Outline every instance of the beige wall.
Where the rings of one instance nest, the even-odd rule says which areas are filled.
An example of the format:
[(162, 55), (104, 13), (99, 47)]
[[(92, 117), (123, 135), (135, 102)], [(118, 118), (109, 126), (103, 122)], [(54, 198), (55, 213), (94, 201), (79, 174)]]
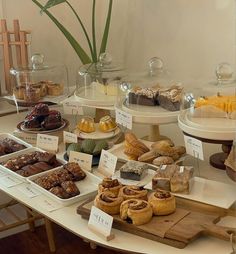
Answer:
[[(174, 75), (181, 79), (208, 77), (212, 76), (215, 67), (217, 63), (225, 61), (235, 65), (235, 0), (229, 0), (114, 0), (114, 5), (109, 45), (108, 50), (113, 54), (116, 59), (123, 60), (131, 69), (141, 69), (145, 68), (145, 62), (152, 56), (160, 56)], [(70, 70), (70, 82), (73, 86), (75, 79), (75, 72), (80, 63), (72, 49), (61, 34), (48, 18), (46, 15), (41, 16), (37, 7), (29, 0), (3, 0), (3, 15), (9, 22), (15, 18), (19, 18), (21, 22), (22, 28), (32, 29), (32, 43), (31, 52), (43, 52), (49, 61), (58, 61), (66, 64)], [(53, 9), (55, 14), (80, 38), (81, 31), (75, 23), (70, 11), (64, 6), (60, 6)], [(90, 18), (91, 1), (85, 0), (71, 0), (71, 3), (75, 5), (84, 20), (87, 27), (91, 27)], [(106, 5), (108, 0), (98, 0), (98, 13), (97, 17), (98, 25), (98, 34), (100, 35), (103, 29), (104, 17), (107, 10)], [(81, 38), (82, 45), (85, 39)]]

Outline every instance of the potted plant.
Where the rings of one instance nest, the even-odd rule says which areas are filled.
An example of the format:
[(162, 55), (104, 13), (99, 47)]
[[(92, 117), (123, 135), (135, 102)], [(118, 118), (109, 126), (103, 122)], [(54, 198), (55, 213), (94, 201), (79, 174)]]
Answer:
[[(98, 56), (106, 51), (107, 42), (108, 38), (109, 31), (111, 19), (113, 0), (109, 0), (108, 9), (104, 30), (100, 47), (99, 51), (97, 50), (96, 37), (96, 22), (95, 18), (96, 4), (96, 0), (92, 0), (92, 16), (91, 14), (92, 22), (92, 34), (90, 37), (84, 24), (79, 15), (69, 1), (65, 0), (48, 0), (46, 4), (42, 5), (38, 0), (32, 0), (41, 10), (42, 15), (44, 13), (50, 18), (63, 34), (73, 48), (83, 64), (94, 63), (98, 62)], [(58, 21), (58, 19), (51, 13), (49, 9), (57, 5), (62, 5), (62, 4), (66, 5), (72, 12), (81, 27), (89, 47), (89, 53), (85, 51), (81, 45), (62, 23)]]

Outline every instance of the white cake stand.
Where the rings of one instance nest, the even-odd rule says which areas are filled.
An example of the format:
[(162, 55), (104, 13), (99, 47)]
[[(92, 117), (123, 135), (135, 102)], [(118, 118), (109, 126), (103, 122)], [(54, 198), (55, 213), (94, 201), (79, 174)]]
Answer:
[(115, 107), (116, 108), (121, 110), (132, 115), (132, 119), (134, 123), (147, 124), (151, 125), (150, 126), (150, 131), (148, 136), (143, 138), (145, 139), (153, 142), (164, 139), (165, 137), (160, 135), (159, 125), (161, 124), (165, 124), (176, 123), (180, 112), (178, 111), (174, 111), (174, 112), (166, 110), (159, 106), (145, 106), (141, 105), (133, 104), (126, 105), (125, 100), (120, 104), (116, 104)]
[(223, 152), (214, 154), (210, 158), (210, 164), (214, 167), (221, 169), (225, 169), (224, 162), (228, 155), (231, 149), (232, 143), (236, 136), (236, 120), (234, 120), (223, 118), (204, 118), (190, 117), (190, 111), (186, 110), (179, 115), (178, 120), (178, 125), (185, 135), (193, 137), (207, 143), (221, 144)]

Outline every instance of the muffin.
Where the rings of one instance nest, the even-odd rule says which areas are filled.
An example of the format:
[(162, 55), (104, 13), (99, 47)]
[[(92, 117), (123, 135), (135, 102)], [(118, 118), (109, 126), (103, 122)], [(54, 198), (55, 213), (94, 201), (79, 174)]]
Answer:
[(83, 117), (79, 123), (78, 122), (77, 128), (81, 131), (86, 133), (90, 133), (95, 131), (95, 128), (94, 119), (88, 116), (87, 117)]
[(114, 130), (114, 127), (115, 129), (117, 125), (116, 124), (112, 119), (111, 117), (107, 115), (107, 116), (102, 117), (99, 122), (99, 130), (103, 132), (108, 132)]

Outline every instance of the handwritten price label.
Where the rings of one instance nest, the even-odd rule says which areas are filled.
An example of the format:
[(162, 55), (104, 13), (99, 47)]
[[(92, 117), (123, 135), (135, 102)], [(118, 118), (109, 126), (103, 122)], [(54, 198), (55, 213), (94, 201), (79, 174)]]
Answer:
[(17, 189), (27, 196), (27, 197), (32, 198), (40, 195), (40, 192), (38, 191), (30, 185), (29, 184), (26, 184), (19, 186)]
[(0, 186), (1, 184), (4, 185), (6, 187), (12, 187), (17, 185), (21, 183), (22, 182), (12, 176), (7, 175), (0, 178)]
[(37, 134), (37, 139), (36, 146), (39, 148), (50, 151), (56, 152), (58, 149), (58, 144), (59, 138), (57, 136), (53, 136), (44, 134)]
[(121, 110), (117, 109), (116, 110), (116, 122), (121, 125), (131, 130), (132, 128), (132, 115)]
[(66, 101), (68, 102), (64, 102), (63, 105), (64, 114), (75, 115), (81, 115), (85, 114), (83, 112), (83, 108), (79, 102), (75, 101)]
[(190, 155), (199, 159), (204, 160), (203, 150), (203, 146), (201, 141), (197, 139), (188, 136), (184, 136), (185, 145), (186, 149), (186, 153)]
[(98, 169), (99, 173), (100, 173), (108, 177), (112, 176), (114, 174), (116, 167), (117, 161), (117, 157), (109, 152), (104, 150), (102, 150), (102, 151), (99, 163)]
[(111, 230), (113, 222), (113, 217), (111, 216), (99, 209), (94, 206), (92, 206), (92, 207), (88, 224), (89, 227), (92, 228), (101, 234), (105, 236), (109, 236), (111, 234)]
[(63, 137), (64, 143), (77, 143), (77, 135), (73, 133), (69, 132), (63, 131)]
[(88, 154), (82, 153), (80, 152), (70, 151), (69, 158), (69, 162), (76, 162), (82, 167), (88, 171), (91, 171), (92, 165), (92, 160), (93, 156)]

